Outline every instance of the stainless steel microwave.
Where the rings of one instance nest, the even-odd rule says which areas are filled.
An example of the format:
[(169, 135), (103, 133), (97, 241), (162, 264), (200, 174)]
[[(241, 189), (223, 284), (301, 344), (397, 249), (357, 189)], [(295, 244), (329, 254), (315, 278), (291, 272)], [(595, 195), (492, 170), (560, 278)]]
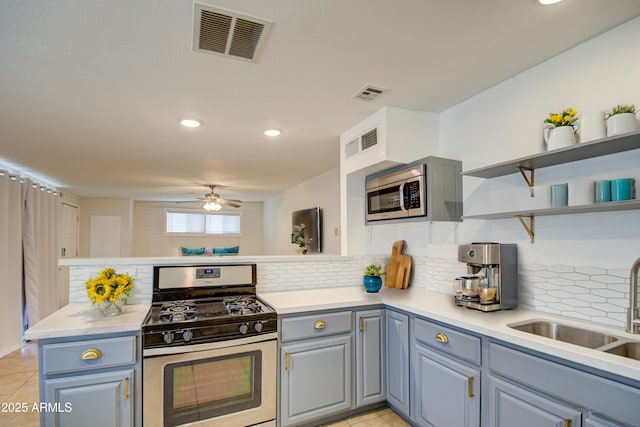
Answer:
[(366, 222), (374, 221), (426, 216), (426, 195), (425, 186), (426, 164), (417, 164), (387, 173), (377, 174), (367, 178), (365, 183), (366, 197)]

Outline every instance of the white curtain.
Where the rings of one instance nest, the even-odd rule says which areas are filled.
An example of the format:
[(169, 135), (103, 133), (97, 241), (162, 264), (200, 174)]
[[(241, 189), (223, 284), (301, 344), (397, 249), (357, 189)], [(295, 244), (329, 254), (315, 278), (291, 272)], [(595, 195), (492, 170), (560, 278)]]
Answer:
[(59, 298), (60, 286), (57, 273), (58, 250), (59, 246), (59, 220), (60, 198), (56, 192), (40, 185), (25, 177), (23, 185), (23, 227), (22, 238), (24, 253), (24, 288), (26, 304), (26, 312), (28, 327), (32, 326), (59, 308)]
[(22, 200), (20, 178), (5, 171), (0, 171), (0, 291), (1, 295), (0, 300), (0, 356), (9, 353), (20, 346), (23, 332), (22, 327), (22, 225), (21, 206)]

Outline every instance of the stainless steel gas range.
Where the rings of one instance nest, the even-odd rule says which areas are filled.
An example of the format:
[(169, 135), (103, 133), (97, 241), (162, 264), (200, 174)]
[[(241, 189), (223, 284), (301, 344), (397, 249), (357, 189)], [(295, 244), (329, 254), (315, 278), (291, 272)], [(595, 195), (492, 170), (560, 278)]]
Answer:
[(275, 426), (276, 407), (277, 319), (275, 311), (256, 296), (256, 264), (231, 264), (202, 266), (155, 266), (152, 305), (142, 327), (143, 353), (143, 425), (148, 426), (227, 426), (231, 427), (252, 426)]

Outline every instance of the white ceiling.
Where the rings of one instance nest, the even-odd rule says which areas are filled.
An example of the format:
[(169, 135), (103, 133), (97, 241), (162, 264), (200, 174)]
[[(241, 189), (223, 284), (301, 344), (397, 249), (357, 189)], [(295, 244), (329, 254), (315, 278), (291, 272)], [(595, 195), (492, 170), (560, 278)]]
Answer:
[[(207, 0), (210, 4), (274, 21), (263, 50), (255, 63), (192, 51), (192, 1), (184, 0), (0, 0), (0, 162), (79, 196), (128, 197), (138, 200), (189, 200), (189, 194), (203, 195), (208, 189), (198, 184), (214, 183), (223, 197), (258, 201), (339, 165), (339, 134), (385, 105), (439, 112), (619, 24), (640, 15), (640, 0), (568, 0), (546, 8), (534, 0)], [(351, 98), (365, 84), (381, 85), (391, 91), (369, 103)], [(205, 124), (196, 130), (180, 127), (177, 118), (188, 115), (200, 118)], [(262, 129), (273, 126), (284, 130), (277, 140), (260, 134)]]

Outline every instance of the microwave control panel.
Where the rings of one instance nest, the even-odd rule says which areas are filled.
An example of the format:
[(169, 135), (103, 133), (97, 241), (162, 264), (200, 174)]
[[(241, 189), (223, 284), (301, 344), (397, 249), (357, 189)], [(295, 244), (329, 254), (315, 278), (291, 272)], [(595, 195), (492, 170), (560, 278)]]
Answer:
[(406, 208), (409, 209), (420, 208), (421, 204), (420, 189), (420, 181), (411, 181), (406, 184), (405, 189), (406, 192), (404, 196), (409, 198), (408, 203), (405, 203)]

